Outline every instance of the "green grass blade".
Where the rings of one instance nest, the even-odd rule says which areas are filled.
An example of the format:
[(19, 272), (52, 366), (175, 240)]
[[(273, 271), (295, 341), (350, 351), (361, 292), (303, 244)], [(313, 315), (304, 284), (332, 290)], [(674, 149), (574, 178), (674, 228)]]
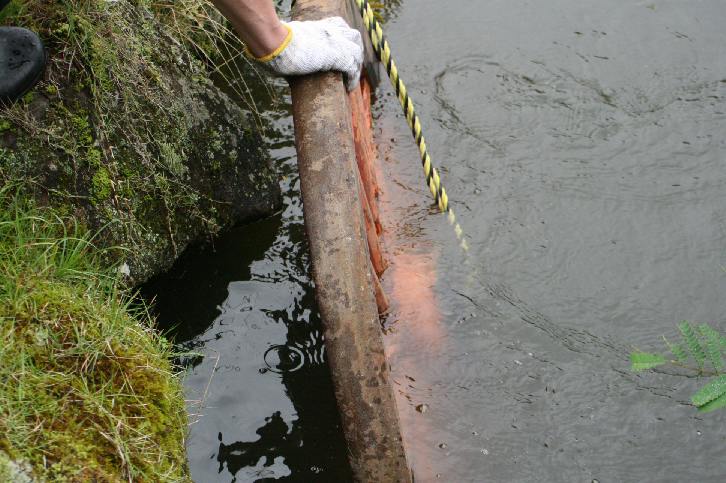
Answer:
[(721, 375), (702, 388), (695, 394), (692, 396), (691, 400), (694, 405), (700, 407), (705, 405), (721, 397), (726, 394), (726, 375)]
[(688, 349), (698, 365), (699, 370), (702, 370), (706, 357), (705, 351), (701, 343), (698, 339), (693, 328), (689, 322), (683, 321), (678, 326)]
[(707, 324), (701, 324), (699, 327), (699, 331), (706, 341), (706, 352), (714, 370), (718, 372), (722, 370), (724, 365), (722, 360), (720, 339), (721, 337), (719, 333)]
[(664, 356), (658, 354), (643, 352), (634, 352), (630, 354), (631, 360), (631, 370), (636, 372), (653, 368), (668, 363)]

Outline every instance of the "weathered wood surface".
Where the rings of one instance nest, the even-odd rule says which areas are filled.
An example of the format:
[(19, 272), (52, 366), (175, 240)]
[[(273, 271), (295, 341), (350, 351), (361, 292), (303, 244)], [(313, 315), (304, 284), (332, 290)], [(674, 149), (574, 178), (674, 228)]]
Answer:
[[(377, 278), (370, 261), (361, 196), (367, 196), (359, 188), (359, 180), (351, 119), (350, 103), (339, 73), (322, 73), (291, 80), (296, 143), (306, 230), (309, 243), (317, 300), (323, 323), (327, 358), (330, 368), (354, 477), (361, 482), (411, 482), (411, 477), (402, 442), (397, 410), (384, 349), (376, 301)], [(351, 7), (345, 0), (297, 0), (293, 14), (295, 20), (314, 20), (336, 15), (347, 17)]]

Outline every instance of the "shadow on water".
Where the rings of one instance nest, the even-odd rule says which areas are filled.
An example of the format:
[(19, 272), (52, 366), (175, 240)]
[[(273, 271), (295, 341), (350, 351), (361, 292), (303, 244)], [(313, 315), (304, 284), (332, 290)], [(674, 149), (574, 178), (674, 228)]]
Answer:
[(234, 230), (220, 238), (213, 240), (208, 246), (191, 248), (185, 252), (170, 272), (153, 280), (144, 286), (143, 294), (154, 299), (154, 308), (159, 317), (159, 328), (165, 333), (171, 334), (177, 343), (185, 343), (204, 333), (214, 321), (219, 311), (216, 305), (204, 302), (224, 300), (228, 292), (228, 284), (235, 280), (245, 280), (250, 278), (250, 264), (265, 254), (261, 247), (271, 246), (281, 222), (279, 215)]
[[(350, 481), (350, 475), (329, 373), (325, 364), (320, 325), (311, 285), (287, 276), (277, 258), (266, 261), (278, 265), (271, 273), (250, 268), (265, 264), (267, 250), (281, 240), (280, 232), (289, 232), (281, 214), (234, 230), (207, 246), (190, 249), (169, 273), (148, 283), (141, 292), (147, 300), (153, 299), (160, 329), (170, 334), (180, 350), (194, 355), (179, 358), (187, 371), (185, 383), (192, 421), (188, 445), (190, 465), (194, 481)], [(293, 278), (306, 277), (302, 271)]]

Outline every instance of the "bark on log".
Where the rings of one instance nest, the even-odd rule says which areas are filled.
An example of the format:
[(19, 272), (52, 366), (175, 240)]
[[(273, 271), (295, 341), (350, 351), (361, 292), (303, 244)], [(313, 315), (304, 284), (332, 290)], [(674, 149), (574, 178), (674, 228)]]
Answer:
[(362, 207), (368, 247), (370, 259), (376, 275), (379, 277), (385, 272), (387, 265), (383, 256), (379, 241), (378, 235), (373, 216), (370, 209), (371, 205), (365, 192), (362, 179), (359, 176), (359, 187), (361, 203)]
[[(385, 314), (388, 310), (390, 306), (388, 300), (387, 296), (386, 296), (379, 278), (374, 272), (373, 276), (373, 280), (375, 292), (375, 297), (379, 315)], [(371, 271), (373, 268), (371, 265)]]
[(361, 94), (361, 89), (355, 89), (349, 96), (351, 107), (353, 131), (356, 153), (356, 157), (365, 192), (376, 229), (379, 235), (382, 231), (379, 212), (376, 202), (378, 195), (378, 185), (372, 163), (375, 160), (376, 154), (372, 139), (372, 131), (370, 128), (370, 120), (367, 113), (363, 96)]

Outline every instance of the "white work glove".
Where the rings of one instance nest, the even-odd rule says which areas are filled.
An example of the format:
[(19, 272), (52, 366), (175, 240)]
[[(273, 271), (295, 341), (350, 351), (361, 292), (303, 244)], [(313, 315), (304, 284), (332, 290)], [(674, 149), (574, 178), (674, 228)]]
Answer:
[(289, 32), (284, 42), (272, 53), (260, 58), (252, 57), (274, 73), (284, 76), (303, 75), (321, 71), (340, 70), (345, 76), (346, 87), (349, 92), (358, 85), (361, 73), (363, 58), (363, 45), (359, 31), (349, 27), (341, 17), (332, 17), (317, 21), (299, 21), (283, 22)]

